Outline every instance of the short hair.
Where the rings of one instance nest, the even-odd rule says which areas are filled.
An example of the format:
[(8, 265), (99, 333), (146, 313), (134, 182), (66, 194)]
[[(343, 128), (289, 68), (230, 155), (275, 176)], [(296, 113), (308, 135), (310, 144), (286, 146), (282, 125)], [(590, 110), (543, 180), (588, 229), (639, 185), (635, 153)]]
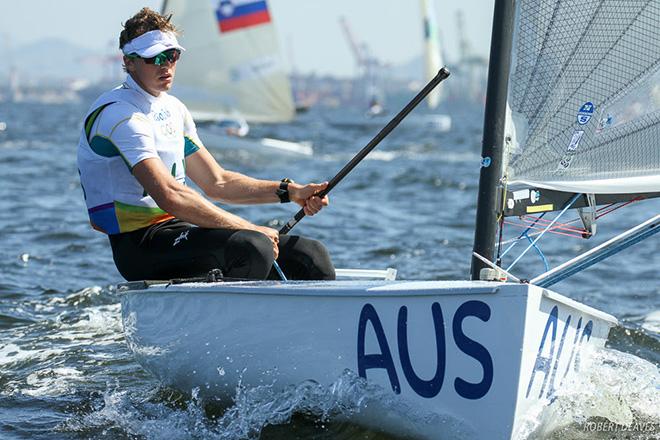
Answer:
[(147, 7), (144, 7), (122, 25), (124, 29), (121, 32), (119, 38), (119, 48), (122, 49), (129, 42), (135, 38), (140, 36), (147, 32), (155, 30), (168, 31), (178, 35), (178, 30), (170, 21), (172, 15), (165, 16)]

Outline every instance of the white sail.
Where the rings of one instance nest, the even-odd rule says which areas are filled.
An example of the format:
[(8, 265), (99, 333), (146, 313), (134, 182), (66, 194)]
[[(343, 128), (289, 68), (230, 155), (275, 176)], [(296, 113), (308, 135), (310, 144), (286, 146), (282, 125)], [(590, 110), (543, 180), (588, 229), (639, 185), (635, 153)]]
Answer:
[[(439, 33), (435, 13), (434, 0), (420, 0), (423, 23), (424, 37), (424, 81), (428, 82), (436, 75), (442, 66), (443, 62), (439, 45)], [(432, 109), (436, 108), (439, 103), (441, 95), (441, 88), (436, 88), (427, 97), (427, 106)]]
[(535, 0), (521, 0), (516, 2), (512, 66), (509, 78), (507, 128), (504, 142), (510, 153), (506, 174), (510, 185), (519, 183), (557, 190), (578, 193), (617, 193), (622, 194), (660, 191), (660, 25), (660, 0), (619, 2), (588, 0), (578, 3), (555, 0), (539, 2)]
[(250, 122), (284, 122), (292, 120), (295, 112), (290, 83), (278, 45), (278, 37), (265, 0), (170, 0), (164, 3), (164, 14), (173, 14), (172, 20), (183, 32), (179, 40), (186, 49), (178, 65), (173, 93), (187, 105), (196, 119), (218, 119), (224, 116), (237, 113)]

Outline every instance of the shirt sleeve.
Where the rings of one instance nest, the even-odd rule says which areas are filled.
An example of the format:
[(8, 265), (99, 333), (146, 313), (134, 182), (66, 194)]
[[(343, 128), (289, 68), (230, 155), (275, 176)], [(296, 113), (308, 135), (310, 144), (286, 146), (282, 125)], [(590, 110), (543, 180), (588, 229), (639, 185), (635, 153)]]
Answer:
[(132, 106), (122, 103), (110, 105), (100, 116), (91, 143), (109, 142), (108, 151), (116, 150), (116, 154), (120, 155), (131, 169), (144, 160), (150, 158), (159, 158), (155, 143), (153, 129), (146, 116), (136, 111)]
[(197, 133), (196, 126), (192, 117), (192, 116), (185, 105), (179, 101), (182, 111), (184, 119), (184, 131), (185, 149), (184, 153), (186, 157), (196, 152), (203, 146), (202, 142)]

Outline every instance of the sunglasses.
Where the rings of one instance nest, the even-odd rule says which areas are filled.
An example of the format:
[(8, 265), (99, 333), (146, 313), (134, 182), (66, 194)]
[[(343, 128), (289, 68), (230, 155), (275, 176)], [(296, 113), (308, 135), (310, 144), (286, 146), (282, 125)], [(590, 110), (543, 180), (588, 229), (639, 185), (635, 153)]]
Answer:
[(154, 64), (160, 66), (167, 62), (174, 63), (178, 61), (180, 57), (181, 51), (178, 49), (169, 49), (153, 57), (147, 58), (143, 58), (135, 54), (131, 54), (127, 56), (130, 58), (139, 58), (143, 59), (146, 64)]

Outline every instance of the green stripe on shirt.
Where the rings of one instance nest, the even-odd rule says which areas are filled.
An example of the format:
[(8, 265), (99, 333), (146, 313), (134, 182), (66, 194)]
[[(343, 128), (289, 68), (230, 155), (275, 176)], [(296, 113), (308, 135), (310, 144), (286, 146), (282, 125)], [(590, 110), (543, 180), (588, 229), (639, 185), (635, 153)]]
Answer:
[(196, 152), (200, 149), (198, 145), (190, 138), (186, 136), (184, 136), (184, 156), (188, 156)]

